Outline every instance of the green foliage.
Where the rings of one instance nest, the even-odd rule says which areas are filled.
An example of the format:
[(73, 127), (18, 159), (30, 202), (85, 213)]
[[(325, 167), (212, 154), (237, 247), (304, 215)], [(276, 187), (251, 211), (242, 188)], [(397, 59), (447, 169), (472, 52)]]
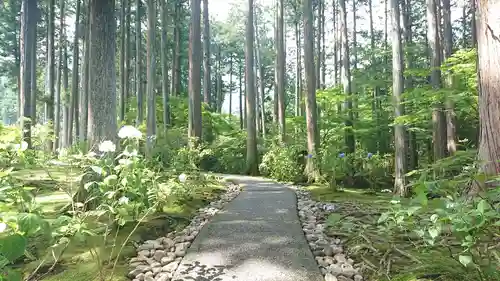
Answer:
[(259, 166), (260, 173), (264, 175), (281, 181), (294, 182), (302, 182), (304, 179), (305, 160), (307, 156), (307, 152), (304, 151), (304, 147), (299, 145), (285, 145), (280, 142), (276, 142), (271, 145), (267, 151), (263, 156), (262, 161)]

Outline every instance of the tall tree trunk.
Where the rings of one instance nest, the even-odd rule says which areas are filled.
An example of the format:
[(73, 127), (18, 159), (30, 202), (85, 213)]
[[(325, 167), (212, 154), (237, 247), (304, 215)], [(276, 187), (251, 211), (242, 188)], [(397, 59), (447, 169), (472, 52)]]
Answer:
[(135, 26), (135, 41), (136, 45), (135, 66), (135, 90), (137, 101), (137, 119), (136, 124), (139, 125), (144, 121), (144, 112), (143, 100), (144, 100), (142, 88), (142, 81), (141, 77), (142, 71), (142, 65), (141, 61), (142, 55), (142, 42), (141, 19), (141, 0), (136, 0)]
[[(352, 44), (353, 58), (353, 69), (354, 73), (357, 73), (358, 68), (357, 64), (358, 62), (357, 47), (357, 31), (356, 4), (356, 0), (353, 0), (352, 4), (353, 6), (353, 33), (352, 37), (353, 41)], [(354, 120), (357, 120), (359, 117), (358, 94), (358, 90), (356, 87), (356, 83), (352, 83), (352, 80), (351, 83), (351, 87), (355, 88), (350, 90), (353, 92), (353, 99), (352, 99), (354, 111)]]
[(81, 141), (88, 141), (89, 117), (89, 94), (90, 72), (90, 33), (90, 25), (91, 5), (90, 0), (86, 1), (87, 6), (86, 15), (84, 43), (84, 54), (82, 68), (82, 91), (79, 110), (81, 115), (80, 120), (81, 125), (80, 138)]
[(182, 4), (180, 0), (176, 0), (175, 3), (174, 18), (175, 16), (174, 27), (174, 34), (175, 46), (173, 49), (173, 55), (172, 80), (172, 89), (171, 93), (177, 97), (180, 93), (180, 87), (181, 85), (180, 80), (180, 76), (181, 72), (180, 69), (181, 47), (180, 20), (181, 22), (181, 6)]
[(69, 145), (69, 128), (71, 125), (69, 122), (69, 117), (71, 109), (71, 99), (70, 97), (71, 93), (69, 87), (69, 80), (68, 57), (67, 45), (66, 30), (66, 26), (64, 26), (64, 32), (62, 33), (64, 36), (63, 40), (64, 44), (63, 51), (63, 85), (64, 93), (63, 91), (64, 96), (63, 127), (62, 147), (66, 149)]
[(147, 40), (147, 122), (147, 137), (148, 135), (147, 146), (150, 152), (152, 148), (153, 144), (153, 138), (156, 134), (156, 112), (155, 93), (156, 67), (155, 44), (156, 18), (156, 2), (153, 0), (147, 0), (147, 17), (148, 21)]
[(256, 44), (255, 53), (255, 59), (256, 57), (255, 66), (255, 75), (259, 77), (259, 84), (256, 78), (256, 91), (258, 88), (258, 92), (256, 94), (256, 103), (257, 111), (256, 113), (257, 131), (262, 133), (263, 140), (266, 136), (265, 127), (265, 123), (264, 92), (264, 75), (262, 57), (262, 53), (261, 46), (259, 38), (258, 25), (256, 20), (254, 21), (255, 33), (255, 46)]
[(321, 27), (321, 3), (324, 1), (317, 1), (316, 3), (317, 13), (315, 16), (313, 12), (313, 17), (316, 16), (316, 30), (312, 29), (315, 37), (316, 47), (316, 65), (315, 63), (316, 70), (315, 68), (316, 89), (320, 89), (321, 87), (321, 80), (320, 82), (321, 74), (321, 60), (320, 62), (321, 56), (321, 32), (322, 34)]
[[(276, 54), (274, 64), (274, 87), (273, 108), (273, 122), (274, 122), (276, 126), (279, 122), (279, 105), (278, 107), (279, 99), (278, 89), (279, 77), (279, 72), (278, 57)], [(278, 1), (280, 0), (274, 0), (274, 8), (275, 6), (274, 15), (274, 34), (275, 42), (279, 36), (278, 19)], [(277, 55), (277, 45), (275, 50)]]
[[(333, 45), (334, 71), (334, 85), (337, 86), (339, 82), (338, 75), (339, 70), (338, 67), (339, 62), (338, 57), (338, 20), (337, 22), (338, 16), (337, 4), (336, 0), (334, 0), (333, 3), (333, 20), (334, 40)], [(371, 18), (371, 8), (369, 8), (370, 16), (370, 20)], [(369, 5), (371, 5), (371, 0), (369, 0)]]
[[(478, 157), (481, 163), (481, 170), (489, 179), (497, 176), (500, 172), (500, 140), (500, 58), (498, 55), (500, 52), (500, 43), (497, 37), (500, 31), (500, 22), (498, 18), (500, 0), (491, 0), (489, 1), (479, 1), (477, 6), (478, 18), (477, 22), (478, 26), (477, 34), (478, 58), (478, 79), (480, 92), (479, 95), (479, 107), (480, 129), (479, 146)], [(471, 191), (475, 192), (479, 191), (479, 185)]]
[(246, 27), (246, 47), (245, 56), (246, 64), (245, 62), (246, 70), (246, 98), (247, 144), (247, 173), (251, 175), (258, 175), (258, 160), (257, 143), (256, 120), (256, 103), (255, 105), (256, 97), (255, 81), (254, 66), (254, 4), (253, 0), (248, 0), (248, 11)]
[(79, 32), (80, 20), (80, 10), (81, 4), (80, 0), (76, 0), (75, 22), (75, 26), (73, 46), (73, 54), (72, 77), (72, 81), (71, 100), (70, 102), (71, 106), (71, 110), (68, 123), (70, 124), (69, 131), (69, 144), (71, 145), (73, 142), (73, 122), (75, 125), (75, 133), (76, 139), (78, 138), (80, 129), (78, 119), (79, 121), (79, 111), (78, 109), (79, 99), (79, 50), (80, 30)]
[(201, 142), (202, 132), (201, 101), (201, 72), (202, 56), (201, 33), (201, 22), (200, 18), (201, 14), (201, 0), (191, 0), (191, 19), (189, 45), (189, 116), (190, 114), (189, 123), (189, 136), (198, 138)]
[(125, 21), (126, 37), (125, 60), (125, 86), (124, 84), (125, 92), (125, 116), (129, 109), (129, 99), (131, 95), (131, 89), (130, 91), (131, 81), (131, 76), (132, 70), (131, 61), (133, 56), (132, 53), (131, 27), (131, 12), (132, 0), (126, 0), (126, 16)]
[(35, 19), (33, 35), (31, 47), (31, 62), (30, 66), (31, 70), (30, 69), (31, 77), (30, 86), (31, 98), (30, 103), (31, 101), (31, 125), (35, 125), (37, 122), (37, 114), (36, 110), (37, 106), (37, 34), (36, 23), (40, 14), (40, 12), (36, 6), (35, 2)]
[[(434, 89), (439, 89), (441, 85), (440, 60), (440, 54), (439, 31), (437, 17), (436, 0), (427, 0), (427, 10), (428, 32), (427, 32), (431, 56), (431, 84)], [(446, 129), (444, 126), (444, 119), (443, 108), (440, 101), (434, 103), (434, 106), (432, 115), (433, 131), (433, 139), (434, 161), (436, 161), (445, 157), (446, 141)]]
[(90, 0), (91, 8), (91, 15), (90, 19), (91, 25), (90, 39), (89, 88), (89, 133), (90, 147), (96, 148), (99, 143), (105, 140), (115, 141), (117, 129), (116, 112), (116, 84), (115, 61), (116, 32), (115, 9), (115, 0)]
[(64, 39), (63, 35), (64, 31), (64, 19), (65, 15), (64, 10), (65, 3), (64, 0), (60, 0), (60, 24), (59, 47), (59, 53), (57, 65), (56, 84), (55, 109), (54, 133), (55, 137), (53, 150), (57, 152), (57, 151), (60, 146), (61, 117), (61, 84), (63, 63), (63, 58), (64, 52), (63, 54)]
[(232, 54), (229, 54), (229, 113), (228, 111), (230, 119), (232, 115), (232, 92), (233, 94), (232, 88), (233, 90), (232, 83), (232, 78), (233, 62), (233, 58)]
[[(403, 67), (403, 49), (401, 41), (400, 14), (399, 0), (391, 0), (392, 36), (392, 46), (393, 76), (393, 93), (395, 109), (395, 119), (405, 114), (404, 113), (402, 94), (404, 90)], [(405, 130), (403, 124), (397, 124), (394, 126), (395, 152), (395, 174), (394, 193), (400, 196), (406, 197), (408, 194), (408, 190), (406, 186), (405, 171), (406, 154), (405, 143)]]
[(474, 0), (470, 0), (471, 4), (471, 45), (473, 48), (477, 47), (478, 40), (477, 33), (478, 28), (477, 27), (477, 22), (478, 22), (476, 14), (476, 1)]
[[(402, 3), (402, 7), (404, 31), (404, 39), (406, 48), (411, 48), (413, 43), (412, 26), (412, 0), (404, 0)], [(415, 131), (407, 132), (408, 140), (408, 147), (407, 145), (408, 157), (407, 170), (412, 170), (417, 169), (418, 165), (418, 147), (416, 133)], [(414, 68), (414, 58), (411, 52), (406, 52), (406, 66), (409, 70)], [(405, 80), (405, 89), (407, 90), (413, 88), (413, 78), (410, 74)], [(407, 109), (410, 112), (417, 106), (415, 102), (408, 103), (411, 108)]]
[(326, 85), (326, 41), (326, 32), (325, 25), (326, 21), (325, 16), (325, 1), (320, 1), (321, 7), (320, 12), (321, 12), (320, 16), (321, 20), (321, 36), (322, 44), (321, 42), (320, 63), (321, 71), (320, 88), (324, 89)]
[(31, 60), (32, 62), (33, 40), (35, 40), (37, 16), (38, 13), (37, 8), (37, 0), (23, 0), (21, 4), (21, 19), (20, 42), (20, 62), (21, 60), (20, 69), (20, 79), (21, 83), (20, 92), (20, 104), (22, 120), (21, 121), (22, 135), (23, 139), (27, 144), (30, 149), (32, 145), (31, 138), (31, 126), (32, 110), (31, 103), (33, 102), (31, 92), (32, 67)]
[[(447, 97), (445, 102), (446, 116), (447, 147), (448, 153), (453, 156), (456, 152), (456, 121), (454, 107), (454, 103), (451, 97)], [(443, 21), (444, 33), (444, 55), (445, 59), (451, 57), (453, 48), (453, 36), (451, 18), (451, 11), (450, 0), (442, 0)], [(446, 78), (448, 87), (453, 88), (453, 77), (451, 73), (448, 73)]]
[(216, 70), (216, 92), (215, 107), (218, 113), (222, 112), (223, 97), (222, 90), (222, 86), (221, 65), (221, 48), (219, 44), (217, 47), (216, 61), (217, 65)]
[(208, 0), (203, 0), (203, 27), (204, 25), (203, 34), (204, 60), (204, 79), (203, 83), (204, 97), (204, 101), (209, 107), (211, 104), (211, 72), (210, 65), (211, 67), (210, 61), (211, 57), (210, 50), (210, 25), (208, 5)]
[(317, 163), (319, 147), (319, 132), (317, 124), (316, 86), (314, 58), (314, 48), (313, 23), (314, 25), (313, 15), (312, 0), (303, 0), (304, 42), (304, 58), (306, 81), (307, 90), (306, 101), (306, 113), (307, 139), (308, 154), (305, 172), (309, 179), (310, 180), (316, 180), (319, 175), (318, 163)]
[(243, 91), (242, 87), (243, 73), (243, 64), (241, 60), (241, 58), (238, 63), (238, 67), (239, 73), (238, 71), (239, 83), (239, 103), (240, 125), (240, 129), (243, 130), (244, 124), (244, 118), (243, 99)]
[(342, 48), (343, 54), (342, 73), (343, 89), (346, 96), (346, 100), (345, 104), (347, 116), (345, 123), (346, 128), (345, 133), (345, 141), (347, 148), (347, 153), (354, 153), (355, 149), (355, 142), (353, 130), (353, 113), (352, 96), (351, 81), (350, 60), (348, 39), (347, 24), (346, 0), (339, 0), (340, 8), (341, 25), (342, 37)]
[(119, 60), (120, 72), (120, 113), (119, 118), (122, 123), (125, 119), (126, 104), (125, 79), (125, 63), (126, 41), (126, 32), (125, 17), (126, 10), (127, 0), (121, 0), (120, 13), (120, 62)]
[(162, 25), (161, 34), (161, 58), (162, 80), (162, 86), (163, 108), (163, 119), (164, 131), (166, 132), (168, 127), (170, 124), (170, 99), (168, 73), (168, 55), (167, 50), (169, 49), (165, 47), (168, 43), (167, 33), (168, 25), (168, 8), (166, 0), (161, 0), (161, 27)]
[[(285, 105), (285, 70), (286, 58), (284, 42), (284, 0), (278, 0), (278, 16), (277, 27), (278, 29), (276, 41), (277, 45), (276, 51), (278, 71), (277, 83), (278, 95), (278, 114), (280, 137), (281, 141), (284, 142), (286, 141), (285, 114), (286, 110)], [(263, 80), (263, 77), (260, 78)]]
[[(54, 128), (54, 112), (55, 90), (55, 51), (54, 47), (55, 19), (55, 0), (49, 0), (49, 4), (48, 27), (47, 50), (47, 91), (45, 99), (44, 109), (46, 122), (49, 124), (52, 123), (52, 127)], [(46, 145), (48, 150), (53, 150), (53, 145), (52, 138), (48, 137)]]
[(295, 88), (295, 115), (297, 116), (301, 116), (302, 114), (301, 106), (302, 96), (302, 83), (301, 50), (301, 40), (300, 33), (299, 20), (297, 19), (294, 24), (295, 28), (296, 51), (296, 72), (295, 77), (296, 75)]

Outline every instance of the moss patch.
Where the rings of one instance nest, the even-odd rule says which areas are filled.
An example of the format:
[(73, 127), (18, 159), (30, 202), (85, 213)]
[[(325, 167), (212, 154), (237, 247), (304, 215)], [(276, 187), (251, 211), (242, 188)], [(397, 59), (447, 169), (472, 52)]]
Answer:
[[(87, 281), (125, 281), (128, 268), (128, 259), (136, 255), (135, 246), (145, 240), (154, 239), (165, 235), (169, 232), (185, 227), (199, 208), (205, 206), (226, 190), (225, 185), (214, 179), (205, 184), (193, 186), (190, 193), (185, 197), (167, 201), (162, 213), (152, 214), (143, 220), (139, 225), (133, 224), (126, 225), (118, 230), (112, 230), (106, 239), (106, 244), (103, 236), (88, 236), (83, 241), (73, 238), (66, 249), (62, 253), (57, 264), (49, 274), (43, 274), (54, 265), (54, 258), (50, 253), (40, 259), (21, 265), (25, 278), (41, 265), (37, 280), (60, 281), (64, 280)], [(28, 171), (24, 170), (16, 171), (14, 177), (25, 184), (36, 187), (36, 200), (45, 216), (50, 220), (58, 215), (60, 208), (70, 202), (70, 185), (76, 185), (80, 171), (59, 169), (58, 167), (48, 172), (42, 169)], [(118, 260), (113, 276), (111, 279), (112, 268), (116, 258)], [(119, 255), (118, 253), (122, 245), (124, 245)], [(89, 224), (93, 223), (89, 220)]]

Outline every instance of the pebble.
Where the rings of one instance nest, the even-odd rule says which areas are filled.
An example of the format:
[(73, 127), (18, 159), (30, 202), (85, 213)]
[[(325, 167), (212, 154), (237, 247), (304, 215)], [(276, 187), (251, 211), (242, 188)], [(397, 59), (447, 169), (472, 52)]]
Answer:
[(334, 237), (328, 237), (325, 232), (327, 227), (324, 222), (329, 214), (337, 211), (342, 208), (336, 204), (318, 202), (312, 201), (308, 192), (299, 188), (294, 188), (297, 195), (297, 202), (299, 218), (307, 241), (314, 256), (326, 281), (362, 281), (364, 280), (358, 268), (354, 268), (355, 261), (345, 255), (341, 239)]
[(229, 184), (226, 193), (220, 197), (217, 201), (211, 203), (206, 207), (200, 208), (197, 214), (186, 228), (178, 232), (171, 232), (155, 240), (148, 240), (144, 242), (136, 249), (137, 253), (137, 257), (130, 259), (129, 264), (132, 270), (128, 273), (128, 277), (135, 281), (170, 281), (173, 273), (178, 267), (187, 250), (196, 237), (203, 226), (208, 222), (211, 217), (219, 212), (224, 206), (227, 203), (233, 199), (239, 194), (240, 190), (239, 186), (233, 184)]

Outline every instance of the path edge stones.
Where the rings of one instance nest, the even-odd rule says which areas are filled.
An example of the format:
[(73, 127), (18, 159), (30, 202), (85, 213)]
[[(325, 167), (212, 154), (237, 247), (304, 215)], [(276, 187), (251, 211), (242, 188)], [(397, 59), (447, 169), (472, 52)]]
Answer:
[(211, 202), (206, 206), (197, 210), (189, 225), (180, 231), (174, 231), (167, 233), (164, 237), (160, 237), (154, 240), (148, 240), (144, 242), (136, 249), (137, 253), (136, 257), (130, 259), (129, 263), (130, 271), (126, 276), (134, 281), (170, 281), (179, 265), (187, 250), (200, 231), (210, 220), (214, 216), (223, 209), (230, 202), (239, 195), (242, 187), (232, 182), (222, 180), (221, 184), (227, 185), (226, 191), (215, 200)]
[(325, 233), (326, 225), (326, 220), (329, 214), (335, 212), (336, 207), (333, 203), (320, 202), (313, 200), (309, 192), (301, 187), (290, 185), (286, 185), (290, 188), (295, 191), (297, 199), (297, 206), (299, 218), (305, 237), (319, 267), (322, 274), (326, 281), (363, 281), (360, 266), (347, 256), (345, 247), (342, 240), (337, 237), (330, 237)]

